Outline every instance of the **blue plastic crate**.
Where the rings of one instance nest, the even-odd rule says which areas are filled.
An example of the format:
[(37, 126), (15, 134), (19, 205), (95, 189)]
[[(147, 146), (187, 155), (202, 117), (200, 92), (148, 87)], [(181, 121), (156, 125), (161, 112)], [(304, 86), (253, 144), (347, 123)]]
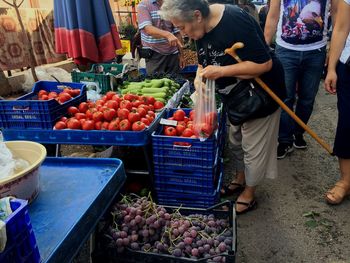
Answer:
[(25, 200), (16, 199), (10, 201), (10, 203), (13, 213), (5, 220), (7, 236), (7, 241), (5, 249), (0, 255), (0, 263), (35, 263), (40, 262), (40, 256), (39, 251), (34, 233), (32, 227), (28, 211), (27, 201)]
[(221, 169), (219, 179), (217, 183), (216, 188), (213, 192), (201, 193), (183, 193), (167, 191), (156, 191), (156, 195), (158, 204), (162, 205), (177, 206), (191, 207), (206, 208), (215, 205), (219, 201), (220, 197), (220, 191), (222, 183), (223, 177), (223, 172)]
[[(220, 122), (219, 124), (219, 129), (209, 138), (202, 142), (199, 139), (174, 136), (169, 136), (163, 135), (163, 128), (161, 125), (152, 135), (153, 160), (155, 164), (162, 164), (177, 165), (181, 166), (186, 165), (197, 167), (212, 167), (214, 163), (217, 152), (219, 131), (220, 131)], [(168, 109), (165, 118), (171, 117), (177, 109)], [(187, 115), (193, 109), (183, 109)], [(181, 144), (186, 143), (186, 146)]]
[(181, 74), (185, 74), (194, 73), (194, 75), (197, 71), (198, 65), (188, 65), (184, 67), (180, 72)]
[(182, 193), (206, 194), (215, 190), (218, 178), (222, 169), (220, 165), (218, 167), (217, 162), (209, 168), (198, 168), (189, 166), (179, 167), (181, 166), (163, 165), (154, 165), (154, 179), (155, 189), (162, 192), (166, 191)]
[(29, 140), (42, 143), (55, 144), (68, 144), (109, 145), (132, 146), (144, 146), (151, 142), (151, 135), (155, 130), (160, 120), (165, 113), (165, 110), (158, 113), (155, 119), (149, 127), (142, 131), (115, 131), (93, 130), (86, 131), (82, 130), (53, 130), (51, 125), (51, 130), (36, 130), (14, 129), (3, 129), (3, 133), (4, 139), (8, 141), (13, 140)]
[[(86, 88), (84, 84), (78, 83), (61, 83), (50, 81), (39, 81), (34, 84), (32, 92), (21, 97), (16, 100), (0, 100), (0, 128), (9, 129), (7, 128), (20, 129), (51, 129), (56, 121), (67, 113), (67, 109), (71, 106), (76, 106), (82, 102), (87, 100)], [(80, 95), (62, 104), (54, 99), (43, 101), (38, 100), (37, 92), (42, 89), (49, 92), (53, 91), (58, 92), (62, 91), (62, 85), (81, 90)]]

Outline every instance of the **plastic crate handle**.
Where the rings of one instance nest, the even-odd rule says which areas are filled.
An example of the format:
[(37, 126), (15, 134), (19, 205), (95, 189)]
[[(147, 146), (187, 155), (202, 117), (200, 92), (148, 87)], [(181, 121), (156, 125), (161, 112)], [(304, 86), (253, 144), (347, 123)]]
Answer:
[(173, 145), (174, 148), (177, 148), (188, 149), (192, 147), (192, 144), (186, 145), (181, 145), (179, 144), (184, 142), (174, 142)]
[(14, 107), (13, 105), (13, 110), (21, 110), (26, 111), (31, 110), (30, 106), (28, 105), (15, 105)]

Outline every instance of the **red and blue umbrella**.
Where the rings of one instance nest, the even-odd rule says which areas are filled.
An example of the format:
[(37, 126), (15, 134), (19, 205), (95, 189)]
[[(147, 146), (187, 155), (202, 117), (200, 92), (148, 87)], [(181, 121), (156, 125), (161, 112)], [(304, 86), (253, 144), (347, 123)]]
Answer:
[(69, 57), (73, 58), (76, 63), (81, 64), (86, 64), (89, 62), (95, 62), (97, 63), (110, 61), (116, 57), (115, 50), (120, 49), (121, 45), (120, 38), (108, 0), (54, 0), (54, 16), (56, 53), (66, 53)]

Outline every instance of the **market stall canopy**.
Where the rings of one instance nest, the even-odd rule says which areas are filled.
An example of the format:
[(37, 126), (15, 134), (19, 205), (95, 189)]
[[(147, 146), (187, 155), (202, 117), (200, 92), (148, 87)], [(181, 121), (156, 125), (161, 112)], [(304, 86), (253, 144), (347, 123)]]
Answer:
[(54, 0), (54, 19), (55, 29), (56, 53), (66, 53), (70, 57), (78, 64), (86, 64), (89, 62), (107, 62), (115, 58), (115, 51), (121, 48), (121, 44), (120, 39), (108, 0)]

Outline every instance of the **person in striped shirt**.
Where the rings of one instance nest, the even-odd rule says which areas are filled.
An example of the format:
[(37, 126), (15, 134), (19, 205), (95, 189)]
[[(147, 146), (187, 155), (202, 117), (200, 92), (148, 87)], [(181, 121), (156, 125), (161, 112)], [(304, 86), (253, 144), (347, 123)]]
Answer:
[(140, 56), (145, 58), (147, 74), (160, 73), (177, 73), (184, 66), (184, 62), (182, 52), (183, 42), (179, 30), (169, 21), (165, 21), (160, 17), (159, 12), (161, 6), (164, 0), (142, 0), (137, 7), (138, 25), (141, 32), (142, 49)]

